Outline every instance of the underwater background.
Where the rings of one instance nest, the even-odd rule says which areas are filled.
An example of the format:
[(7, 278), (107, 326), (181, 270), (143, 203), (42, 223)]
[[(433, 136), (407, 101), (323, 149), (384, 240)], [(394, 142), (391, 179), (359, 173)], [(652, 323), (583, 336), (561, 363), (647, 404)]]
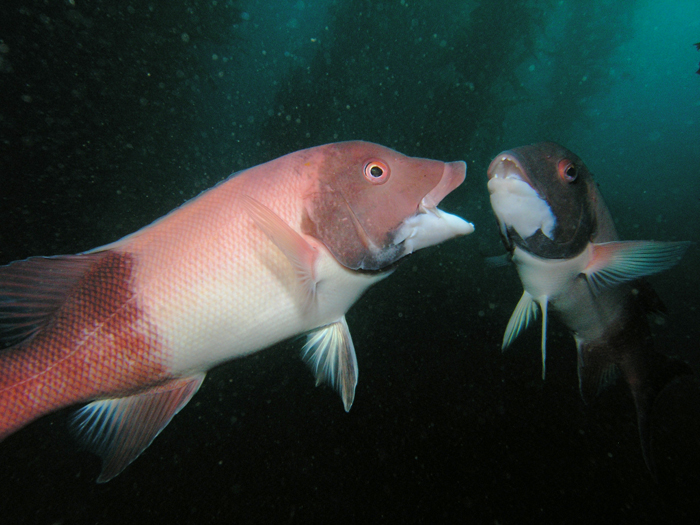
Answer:
[[(525, 0), (391, 0), (170, 0), (8, 0), (0, 13), (0, 263), (38, 255), (80, 252), (120, 238), (159, 217), (234, 172), (302, 148), (333, 141), (359, 139), (377, 142), (411, 155), (468, 162), (467, 180), (440, 207), (476, 223), (476, 233), (412, 255), (391, 277), (370, 289), (347, 315), (358, 356), (359, 380), (354, 406), (347, 415), (333, 390), (319, 386), (299, 357), (301, 342), (296, 339), (212, 370), (197, 395), (138, 460), (110, 483), (97, 485), (99, 458), (81, 450), (68, 434), (69, 408), (42, 418), (0, 443), (0, 523), (72, 524), (177, 523), (690, 523), (700, 517), (700, 390), (697, 376), (678, 379), (658, 399), (653, 412), (653, 447), (659, 482), (648, 473), (641, 455), (633, 401), (622, 380), (587, 407), (578, 393), (575, 343), (561, 323), (549, 323), (547, 378), (542, 382), (538, 324), (528, 329), (506, 353), (500, 352), (501, 336), (523, 290), (513, 267), (490, 268), (484, 259), (503, 253), (486, 188), (486, 166), (503, 149), (543, 140), (558, 141), (583, 158), (598, 182), (623, 239), (700, 240), (700, 51), (700, 4), (695, 0)], [(698, 302), (700, 253), (696, 244), (676, 268), (650, 279), (669, 310), (664, 322), (653, 325), (657, 350), (684, 359), (700, 374)]]

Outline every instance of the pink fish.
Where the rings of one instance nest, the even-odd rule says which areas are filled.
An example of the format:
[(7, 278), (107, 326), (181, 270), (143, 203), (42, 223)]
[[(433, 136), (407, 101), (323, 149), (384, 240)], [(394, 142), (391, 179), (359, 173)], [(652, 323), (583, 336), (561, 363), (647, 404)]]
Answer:
[(387, 148), (366, 142), (343, 142), (299, 151), (234, 175), (146, 227), (111, 244), (77, 255), (31, 258), (0, 267), (0, 336), (10, 347), (0, 352), (0, 440), (45, 414), (75, 403), (90, 402), (76, 414), (74, 423), (81, 439), (104, 460), (98, 482), (109, 481), (136, 459), (200, 387), (207, 371), (220, 363), (258, 351), (297, 334), (309, 334), (302, 353), (320, 382), (328, 382), (340, 392), (346, 411), (352, 406), (357, 378), (357, 361), (345, 314), (366, 289), (389, 274), (395, 262), (414, 251), (473, 231), (472, 224), (438, 209), (436, 205), (465, 179), (465, 162), (443, 162), (408, 157)]

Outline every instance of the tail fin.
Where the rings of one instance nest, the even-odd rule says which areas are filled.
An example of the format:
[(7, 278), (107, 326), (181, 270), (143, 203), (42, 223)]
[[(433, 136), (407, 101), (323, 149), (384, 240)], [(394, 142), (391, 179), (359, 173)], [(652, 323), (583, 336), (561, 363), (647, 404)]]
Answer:
[(650, 421), (651, 413), (655, 400), (668, 384), (678, 377), (694, 373), (690, 366), (684, 362), (664, 355), (657, 352), (652, 352), (649, 357), (650, 371), (645, 381), (637, 382), (630, 382), (630, 386), (634, 400), (637, 414), (638, 426), (643, 457), (647, 467), (654, 477), (656, 477), (656, 471), (651, 448), (651, 425)]
[[(591, 344), (584, 344), (579, 341), (578, 349), (579, 361), (578, 369), (580, 393), (587, 404), (621, 374), (629, 386), (635, 403), (642, 453), (645, 463), (651, 474), (655, 477), (655, 468), (651, 448), (651, 412), (655, 401), (664, 388), (676, 378), (694, 373), (689, 365), (677, 359), (660, 354), (653, 349), (646, 321), (630, 324), (611, 338)], [(644, 319), (640, 316), (638, 320)]]

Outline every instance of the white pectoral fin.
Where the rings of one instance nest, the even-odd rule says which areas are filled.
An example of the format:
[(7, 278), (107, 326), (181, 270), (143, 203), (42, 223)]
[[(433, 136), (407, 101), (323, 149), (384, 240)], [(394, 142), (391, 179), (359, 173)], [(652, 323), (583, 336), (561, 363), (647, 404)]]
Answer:
[(596, 295), (606, 287), (614, 286), (666, 270), (678, 263), (687, 249), (693, 243), (687, 242), (631, 241), (617, 241), (592, 245), (592, 258), (583, 272)]
[(346, 412), (350, 410), (353, 403), (358, 374), (358, 369), (354, 346), (344, 315), (336, 322), (322, 327), (308, 335), (307, 341), (302, 350), (302, 357), (311, 367), (316, 377), (316, 385), (326, 382), (338, 391), (341, 396)]
[(199, 388), (205, 376), (204, 372), (190, 377), (178, 379), (150, 391), (123, 398), (101, 400), (90, 403), (76, 413), (72, 422), (75, 431), (81, 441), (91, 450), (102, 458), (102, 470), (96, 482), (100, 483), (107, 482), (121, 472), (145, 450), (170, 421), (189, 401)]
[(504, 336), (502, 344), (502, 350), (507, 349), (517, 337), (521, 331), (528, 327), (530, 323), (537, 316), (538, 304), (543, 313), (541, 346), (542, 358), (542, 378), (545, 379), (546, 347), (547, 317), (547, 312), (548, 298), (544, 296), (536, 298), (532, 296), (529, 292), (524, 291), (508, 323)]
[(283, 253), (292, 265), (304, 292), (303, 308), (308, 309), (314, 303), (316, 291), (315, 263), (318, 252), (297, 232), (293, 229), (271, 210), (250, 196), (244, 195), (241, 199), (243, 206), (254, 222), (264, 233)]

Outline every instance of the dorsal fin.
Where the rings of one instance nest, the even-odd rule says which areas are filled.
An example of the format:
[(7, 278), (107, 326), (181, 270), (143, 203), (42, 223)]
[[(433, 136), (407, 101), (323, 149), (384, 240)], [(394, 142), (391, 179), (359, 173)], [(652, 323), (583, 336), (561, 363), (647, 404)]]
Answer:
[(34, 335), (62, 305), (71, 289), (75, 286), (91, 264), (103, 257), (104, 253), (69, 255), (50, 257), (34, 257), (14, 262), (0, 268), (0, 345), (10, 346)]

